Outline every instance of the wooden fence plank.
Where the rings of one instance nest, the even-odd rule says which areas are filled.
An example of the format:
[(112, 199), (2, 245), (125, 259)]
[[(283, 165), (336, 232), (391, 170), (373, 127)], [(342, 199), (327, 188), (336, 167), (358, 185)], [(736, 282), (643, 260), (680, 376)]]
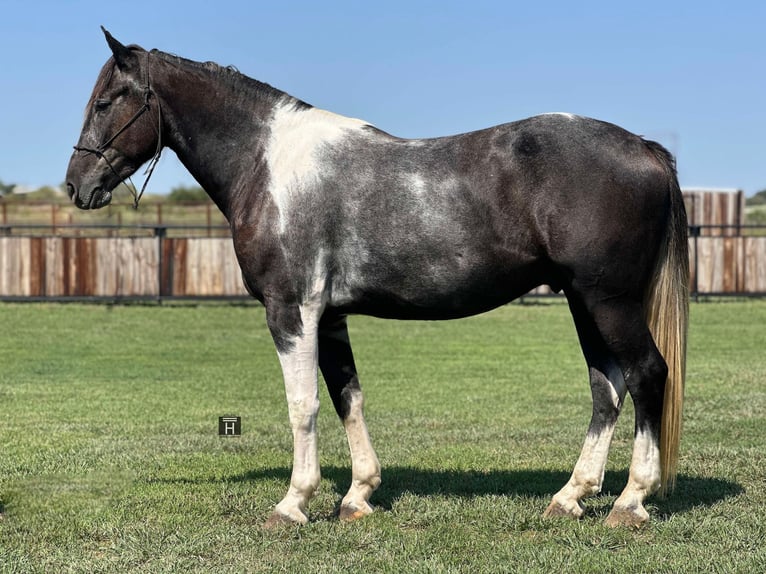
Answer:
[(61, 250), (62, 240), (58, 237), (49, 237), (45, 239), (45, 249), (46, 271), (45, 284), (46, 286), (45, 295), (49, 297), (53, 297), (62, 295), (61, 284), (61, 268), (63, 261)]
[(177, 245), (174, 251), (173, 267), (174, 277), (173, 286), (175, 295), (184, 296), (188, 294), (186, 290), (186, 279), (188, 271), (188, 267), (186, 264), (188, 248), (188, 238), (177, 239)]
[(10, 249), (10, 245), (12, 241), (12, 238), (6, 237), (0, 237), (0, 294), (7, 294), (10, 288), (9, 283), (10, 279), (10, 275), (8, 267), (8, 257), (7, 253)]
[(35, 237), (30, 239), (30, 295), (37, 296), (45, 296), (45, 276), (46, 278), (45, 265), (44, 238)]
[(747, 293), (761, 293), (766, 292), (766, 237), (744, 237), (744, 259), (743, 263), (747, 270), (743, 287), (743, 291)]
[(727, 292), (732, 292), (736, 291), (736, 277), (738, 265), (737, 266), (736, 250), (739, 237), (724, 237), (721, 242), (722, 246), (722, 291)]

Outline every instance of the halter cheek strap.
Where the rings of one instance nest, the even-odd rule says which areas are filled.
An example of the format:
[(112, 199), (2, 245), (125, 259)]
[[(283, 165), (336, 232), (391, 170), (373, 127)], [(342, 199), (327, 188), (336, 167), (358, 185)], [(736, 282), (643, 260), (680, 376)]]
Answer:
[(133, 207), (137, 208), (155, 168), (160, 159), (162, 148), (162, 114), (160, 100), (155, 97), (157, 104), (157, 115), (158, 119), (157, 132), (158, 137), (156, 150), (144, 173), (146, 178), (139, 193), (129, 175), (127, 179), (130, 184), (128, 187), (124, 177), (120, 176), (107, 157), (105, 152), (117, 138), (137, 121), (143, 113), (151, 109), (150, 100), (154, 94), (151, 88), (149, 77), (149, 52), (146, 52), (146, 80), (144, 90), (144, 103), (128, 121), (115, 133), (95, 148), (91, 148), (83, 146), (74, 146), (74, 150), (96, 155), (99, 159), (103, 159), (111, 170), (129, 190), (134, 200)]

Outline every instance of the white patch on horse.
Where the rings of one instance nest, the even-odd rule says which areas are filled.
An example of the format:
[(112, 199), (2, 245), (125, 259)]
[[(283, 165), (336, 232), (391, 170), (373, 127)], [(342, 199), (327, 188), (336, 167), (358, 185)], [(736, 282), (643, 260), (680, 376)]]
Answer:
[(417, 173), (409, 174), (408, 181), (408, 185), (409, 189), (415, 196), (420, 197), (426, 193), (427, 189), (426, 183), (424, 179), (421, 175)]
[(571, 120), (575, 120), (579, 118), (580, 116), (571, 113), (565, 112), (548, 112), (550, 113), (545, 113), (540, 115), (553, 115), (562, 117)]
[(341, 140), (351, 131), (359, 130), (370, 124), (361, 120), (350, 118), (315, 108), (296, 110), (292, 103), (276, 107), (270, 123), (270, 136), (266, 149), (266, 159), (270, 176), (269, 191), (278, 209), (280, 232), (285, 231), (293, 197), (297, 194), (309, 193), (320, 175), (322, 167), (318, 159), (318, 152), (323, 148)]

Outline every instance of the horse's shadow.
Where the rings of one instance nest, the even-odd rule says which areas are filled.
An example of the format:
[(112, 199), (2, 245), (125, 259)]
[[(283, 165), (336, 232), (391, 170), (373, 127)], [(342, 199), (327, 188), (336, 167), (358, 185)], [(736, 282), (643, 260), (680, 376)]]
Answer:
[[(570, 475), (566, 472), (550, 470), (493, 470), (489, 471), (453, 470), (436, 470), (397, 466), (383, 468), (383, 481), (371, 500), (375, 507), (390, 510), (396, 501), (406, 492), (421, 497), (438, 496), (469, 498), (494, 495), (544, 498), (544, 503), (566, 483)], [(721, 478), (699, 477), (682, 474), (678, 476), (674, 493), (665, 499), (654, 497), (651, 502), (662, 516), (683, 513), (699, 507), (711, 506), (723, 500), (740, 494), (744, 491), (741, 485)], [(230, 482), (246, 482), (264, 479), (276, 479), (287, 483), (290, 479), (290, 468), (269, 468), (232, 476), (224, 480)], [(332, 483), (334, 491), (340, 498), (351, 483), (351, 474), (349, 468), (329, 466), (322, 469), (323, 478)], [(606, 471), (602, 492), (602, 496), (618, 496), (627, 481), (629, 474), (625, 471)]]

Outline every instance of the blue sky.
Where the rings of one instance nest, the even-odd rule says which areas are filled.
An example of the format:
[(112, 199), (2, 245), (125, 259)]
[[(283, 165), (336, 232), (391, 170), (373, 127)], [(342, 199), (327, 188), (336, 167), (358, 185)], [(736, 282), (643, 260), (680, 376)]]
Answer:
[[(404, 137), (429, 137), (473, 130), (543, 112), (565, 111), (604, 119), (661, 142), (677, 155), (682, 186), (743, 188), (748, 195), (766, 188), (766, 2), (681, 2), (646, 0), (642, 2), (482, 1), (299, 2), (223, 1), (68, 1), (0, 0), (0, 181), (35, 186), (63, 183), (71, 147), (78, 138), (85, 104), (99, 70), (110, 54), (98, 26), (103, 24), (121, 41), (231, 66), (324, 109), (364, 119), (389, 132)], [(167, 150), (149, 186), (149, 193), (165, 193), (173, 187), (195, 182)]]

